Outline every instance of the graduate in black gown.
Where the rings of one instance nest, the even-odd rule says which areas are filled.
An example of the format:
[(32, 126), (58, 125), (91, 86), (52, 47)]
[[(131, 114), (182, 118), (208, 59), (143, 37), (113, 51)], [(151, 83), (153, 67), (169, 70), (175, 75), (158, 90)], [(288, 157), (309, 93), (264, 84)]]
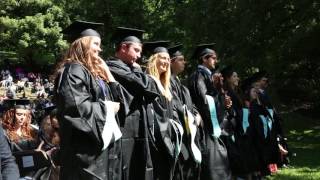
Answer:
[[(45, 167), (50, 165), (50, 161), (46, 159), (46, 152), (41, 150), (39, 147), (41, 146), (41, 142), (39, 138), (39, 132), (37, 128), (31, 124), (32, 120), (31, 110), (30, 105), (30, 101), (27, 99), (7, 99), (4, 103), (7, 109), (3, 115), (2, 120), (2, 124), (4, 128), (7, 138), (14, 156), (16, 157), (16, 161), (18, 165), (21, 177), (29, 177), (36, 178), (36, 173), (39, 168)], [(22, 162), (26, 157), (31, 157), (31, 163), (26, 165)]]
[(169, 48), (168, 49), (170, 55), (171, 67), (170, 89), (172, 94), (173, 108), (173, 118), (178, 121), (182, 124), (184, 130), (183, 139), (181, 150), (175, 171), (175, 180), (195, 180), (200, 178), (200, 164), (202, 159), (200, 150), (198, 146), (199, 144), (198, 140), (199, 126), (201, 121), (201, 117), (199, 113), (193, 104), (189, 91), (181, 82), (178, 75), (184, 71), (186, 62), (184, 56), (181, 51), (182, 45), (176, 45)]
[(289, 163), (289, 159), (288, 154), (289, 154), (288, 150), (288, 146), (286, 140), (285, 134), (283, 130), (283, 122), (279, 114), (276, 109), (273, 105), (271, 101), (270, 97), (267, 91), (267, 89), (269, 85), (269, 80), (267, 72), (263, 70), (260, 71), (252, 75), (252, 81), (254, 81), (254, 85), (257, 89), (259, 98), (262, 104), (271, 112), (274, 121), (273, 123), (273, 127), (272, 131), (273, 131), (276, 137), (276, 141), (278, 142), (279, 150), (279, 152), (277, 164), (280, 166), (286, 165)]
[(45, 112), (44, 113), (44, 117), (41, 122), (39, 127), (40, 131), (39, 135), (41, 140), (43, 141), (41, 149), (42, 150), (46, 152), (47, 156), (51, 163), (51, 165), (40, 169), (36, 173), (34, 178), (38, 180), (59, 180), (60, 168), (60, 146), (59, 125), (57, 117), (57, 110), (55, 105), (51, 103), (46, 103), (44, 107), (43, 108)]
[(146, 70), (148, 75), (156, 82), (158, 93), (161, 95), (155, 99), (148, 107), (147, 112), (149, 117), (153, 119), (153, 129), (152, 133), (154, 137), (154, 146), (151, 146), (151, 152), (154, 170), (154, 179), (159, 180), (169, 180), (173, 179), (174, 171), (177, 160), (180, 153), (183, 131), (180, 121), (175, 121), (173, 118), (173, 106), (172, 95), (169, 88), (170, 86), (170, 78), (171, 74), (170, 65), (170, 59), (168, 51), (166, 47), (168, 46), (168, 41), (157, 41), (155, 42), (150, 42), (144, 43), (144, 52), (147, 51), (150, 55), (148, 61)]
[(231, 103), (230, 98), (227, 102), (226, 96), (221, 93), (222, 84), (221, 79), (221, 74), (215, 73), (214, 72), (217, 61), (216, 51), (212, 50), (213, 44), (204, 44), (202, 45), (198, 45), (194, 53), (193, 58), (198, 60), (199, 65), (196, 70), (191, 76), (188, 85), (192, 99), (199, 111), (203, 120), (204, 126), (204, 136), (202, 142), (202, 160), (201, 179), (211, 180), (216, 179), (231, 179), (231, 174), (227, 154), (227, 150), (221, 139), (221, 135), (224, 136), (224, 131), (223, 127), (220, 127), (225, 118), (225, 107), (230, 107)]
[(117, 143), (121, 135), (115, 116), (120, 106), (118, 102), (114, 102), (111, 87), (117, 84), (103, 59), (99, 56), (101, 40), (99, 33), (95, 30), (103, 24), (80, 21), (75, 21), (62, 32), (69, 36), (71, 41), (71, 45), (57, 69), (57, 73), (55, 85), (55, 101), (57, 108), (57, 115), (59, 123), (60, 149), (61, 160), (60, 179), (67, 180), (101, 180), (112, 179), (114, 175), (108, 169), (109, 161), (108, 157), (110, 148)]
[(123, 105), (119, 113), (121, 131), (123, 135), (121, 140), (122, 144), (122, 163), (123, 179), (126, 180), (132, 179), (133, 180), (146, 180), (153, 179), (153, 169), (150, 151), (150, 141), (152, 138), (152, 120), (148, 119), (146, 111), (147, 105), (151, 103), (155, 98), (159, 96), (155, 82), (151, 77), (147, 76), (136, 62), (141, 56), (142, 46), (141, 39), (144, 31), (130, 28), (118, 27), (112, 37), (116, 47), (116, 51), (114, 57), (110, 57), (107, 61), (109, 67), (116, 80), (124, 87), (127, 92), (126, 96), (122, 99)]
[(244, 100), (240, 92), (239, 83), (240, 79), (237, 73), (231, 66), (226, 66), (221, 72), (223, 77), (224, 83), (223, 82), (225, 92), (231, 97), (232, 103), (232, 107), (228, 111), (228, 119), (231, 119), (232, 131), (233, 131), (231, 140), (229, 139), (227, 147), (228, 147), (228, 155), (230, 163), (231, 170), (234, 177), (240, 177), (244, 179), (250, 179), (257, 169), (257, 160), (256, 153), (254, 150), (252, 136), (252, 128), (249, 123), (249, 108), (245, 105)]
[(259, 175), (263, 177), (270, 174), (270, 170), (269, 165), (275, 163), (278, 156), (278, 146), (275, 137), (274, 131), (272, 130), (273, 126), (273, 118), (268, 110), (261, 102), (258, 95), (258, 89), (250, 85), (246, 93), (247, 93), (250, 98), (248, 104), (249, 110), (250, 108), (249, 119), (250, 127), (252, 127), (251, 135), (253, 139), (253, 143), (256, 154), (257, 154), (258, 164), (257, 168), (260, 173)]
[(9, 140), (11, 143), (11, 148), (13, 152), (36, 149), (40, 143), (38, 135), (38, 129), (31, 125), (32, 118), (30, 105), (30, 101), (27, 99), (7, 99), (4, 103), (7, 107), (7, 111), (3, 114), (2, 121), (3, 127)]

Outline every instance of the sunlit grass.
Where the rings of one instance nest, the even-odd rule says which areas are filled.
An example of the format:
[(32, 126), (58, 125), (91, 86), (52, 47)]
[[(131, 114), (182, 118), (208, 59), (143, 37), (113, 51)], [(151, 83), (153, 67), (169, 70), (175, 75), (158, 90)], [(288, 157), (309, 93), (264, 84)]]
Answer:
[(316, 118), (307, 117), (302, 115), (298, 113), (290, 113), (282, 115), (285, 120), (284, 125), (288, 138), (288, 142), (291, 152), (296, 152), (296, 157), (291, 157), (291, 163), (289, 168), (282, 168), (279, 172), (274, 175), (268, 177), (267, 179), (272, 180), (320, 180), (320, 120)]
[(320, 167), (316, 168), (300, 167), (290, 167), (292, 168), (282, 169), (275, 175), (268, 178), (268, 179), (273, 180), (319, 180), (320, 178)]

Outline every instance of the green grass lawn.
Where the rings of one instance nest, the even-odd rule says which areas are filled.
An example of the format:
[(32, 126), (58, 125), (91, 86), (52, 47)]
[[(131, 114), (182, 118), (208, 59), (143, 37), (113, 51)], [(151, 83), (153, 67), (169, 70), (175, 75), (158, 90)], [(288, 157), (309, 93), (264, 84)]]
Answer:
[(289, 112), (291, 113), (282, 114), (284, 121), (284, 126), (288, 139), (289, 147), (291, 151), (296, 153), (296, 157), (291, 157), (291, 163), (289, 168), (282, 168), (278, 173), (267, 178), (269, 180), (320, 180), (320, 118), (312, 118), (302, 114), (295, 112)]

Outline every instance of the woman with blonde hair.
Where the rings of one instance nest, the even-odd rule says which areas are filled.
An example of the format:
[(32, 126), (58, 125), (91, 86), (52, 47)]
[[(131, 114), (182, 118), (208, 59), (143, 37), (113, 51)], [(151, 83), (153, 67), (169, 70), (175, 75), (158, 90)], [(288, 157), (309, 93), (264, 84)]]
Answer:
[(171, 74), (170, 65), (170, 58), (168, 53), (164, 52), (160, 52), (160, 53), (153, 54), (149, 59), (147, 66), (147, 72), (152, 78), (156, 80), (157, 83), (161, 83), (159, 84), (157, 84), (159, 89), (160, 89), (161, 94), (169, 101), (171, 101), (172, 96), (169, 88), (170, 86), (170, 78)]
[(95, 30), (103, 24), (80, 21), (76, 21), (63, 31), (64, 34), (69, 35), (73, 41), (70, 46), (58, 68), (55, 84), (55, 99), (57, 107), (57, 115), (59, 123), (60, 147), (61, 162), (60, 179), (67, 180), (94, 180), (107, 179), (119, 175), (114, 172), (109, 175), (109, 161), (110, 149), (109, 145), (112, 144), (112, 152), (116, 151), (117, 141), (121, 136), (121, 133), (117, 123), (115, 114), (117, 113), (120, 107), (119, 103), (114, 102), (114, 90), (110, 90), (119, 87), (104, 61), (99, 55), (101, 51), (100, 45), (101, 41), (100, 34)]
[(160, 96), (154, 100), (148, 108), (148, 113), (153, 120), (153, 127), (154, 147), (151, 147), (151, 153), (154, 169), (154, 176), (156, 180), (171, 180), (173, 177), (175, 165), (180, 151), (182, 139), (183, 129), (181, 125), (177, 122), (173, 120), (173, 115), (172, 96), (169, 88), (170, 86), (170, 78), (171, 74), (170, 69), (170, 59), (168, 51), (165, 47), (168, 42), (164, 41), (156, 42), (145, 43), (144, 47), (146, 51), (151, 51), (152, 55), (151, 55), (147, 64), (147, 72), (155, 81), (157, 85)]

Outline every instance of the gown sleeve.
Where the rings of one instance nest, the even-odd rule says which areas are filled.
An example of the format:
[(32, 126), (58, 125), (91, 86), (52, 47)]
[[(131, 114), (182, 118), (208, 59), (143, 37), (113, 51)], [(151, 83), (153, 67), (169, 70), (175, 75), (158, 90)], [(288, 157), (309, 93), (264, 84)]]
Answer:
[(139, 96), (143, 95), (146, 99), (146, 100), (150, 102), (154, 100), (155, 98), (159, 96), (156, 85), (153, 79), (149, 77), (139, 68), (134, 67), (130, 67), (121, 62), (120, 63), (121, 59), (116, 61), (107, 61), (107, 63), (110, 68), (110, 70), (115, 77), (119, 83), (123, 85), (125, 89), (127, 89), (131, 95), (135, 96)]
[(0, 159), (1, 165), (1, 171), (0, 175), (2, 175), (2, 179), (6, 180), (17, 179), (19, 178), (19, 171), (14, 158), (9, 147), (8, 142), (4, 134), (2, 127), (0, 127), (0, 153), (1, 161)]
[(205, 78), (201, 73), (198, 72), (194, 74), (193, 75), (190, 80), (189, 89), (192, 100), (200, 113), (203, 120), (205, 124), (210, 123), (205, 121), (208, 121), (210, 118), (210, 114), (206, 97), (207, 93), (208, 95), (208, 90), (206, 85)]

